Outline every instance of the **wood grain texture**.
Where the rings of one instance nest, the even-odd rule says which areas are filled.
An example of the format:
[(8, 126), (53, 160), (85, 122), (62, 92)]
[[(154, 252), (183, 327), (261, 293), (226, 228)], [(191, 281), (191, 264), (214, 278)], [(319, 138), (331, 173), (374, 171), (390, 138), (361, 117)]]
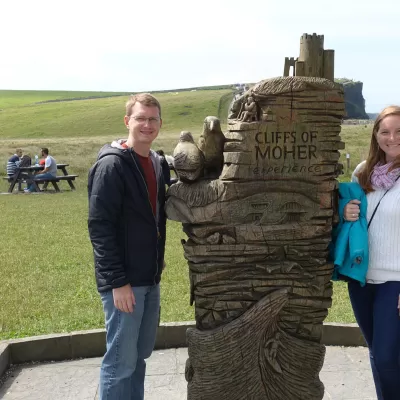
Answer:
[[(344, 110), (343, 88), (328, 79), (301, 77), (281, 77), (260, 82), (232, 105), (224, 149), (224, 167), (218, 179), (210, 180), (204, 179), (192, 184), (179, 182), (169, 188), (166, 210), (169, 218), (183, 223), (183, 229), (189, 239), (182, 244), (189, 267), (191, 302), (195, 304), (196, 329), (188, 331), (189, 358), (186, 373), (189, 400), (239, 399), (244, 400), (323, 399), (323, 386), (318, 377), (324, 358), (324, 348), (320, 343), (323, 322), (331, 303), (332, 289), (331, 278), (333, 265), (327, 261), (332, 225), (337, 217), (337, 177), (340, 171), (339, 152), (343, 147), (339, 134)], [(250, 104), (249, 97), (256, 102), (257, 118), (252, 123), (240, 120), (244, 104)]]

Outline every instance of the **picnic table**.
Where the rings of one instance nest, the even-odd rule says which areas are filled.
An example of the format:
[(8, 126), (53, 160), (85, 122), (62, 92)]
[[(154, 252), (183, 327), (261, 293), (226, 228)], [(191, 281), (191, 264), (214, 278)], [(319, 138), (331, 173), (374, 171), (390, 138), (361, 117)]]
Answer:
[(52, 184), (56, 192), (61, 192), (57, 183), (63, 180), (68, 182), (71, 190), (76, 190), (73, 182), (78, 175), (69, 175), (66, 168), (70, 164), (57, 164), (57, 169), (62, 171), (63, 175), (58, 175), (51, 179), (44, 179), (34, 180), (35, 176), (35, 173), (44, 169), (44, 165), (34, 165), (23, 167), (18, 168), (14, 176), (10, 177), (6, 177), (3, 179), (7, 179), (10, 184), (8, 191), (10, 193), (12, 193), (16, 184), (18, 184), (18, 190), (22, 192), (22, 183), (27, 182), (32, 183), (36, 190), (37, 191), (41, 191), (38, 184), (43, 184), (42, 190), (46, 190), (49, 183)]

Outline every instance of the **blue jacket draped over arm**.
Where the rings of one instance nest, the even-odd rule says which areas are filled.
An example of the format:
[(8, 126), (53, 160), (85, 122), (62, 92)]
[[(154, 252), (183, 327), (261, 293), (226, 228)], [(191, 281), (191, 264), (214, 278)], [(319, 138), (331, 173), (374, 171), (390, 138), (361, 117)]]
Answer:
[[(368, 244), (367, 201), (366, 195), (361, 187), (358, 183), (353, 182), (351, 183), (339, 183), (339, 209), (340, 221), (338, 225), (333, 228), (331, 254), (334, 264), (333, 280), (345, 280), (349, 278), (360, 282), (361, 286), (365, 286), (369, 259)], [(355, 199), (361, 201), (360, 208), (360, 215), (358, 220), (354, 222), (344, 221), (344, 208), (349, 201)]]

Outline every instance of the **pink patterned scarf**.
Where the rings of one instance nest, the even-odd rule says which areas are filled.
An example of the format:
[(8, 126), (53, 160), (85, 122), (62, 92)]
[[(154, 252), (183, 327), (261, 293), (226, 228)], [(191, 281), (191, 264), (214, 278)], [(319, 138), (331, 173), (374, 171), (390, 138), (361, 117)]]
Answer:
[(372, 186), (376, 189), (383, 189), (387, 190), (391, 188), (400, 174), (400, 168), (393, 169), (389, 173), (388, 169), (392, 166), (392, 163), (383, 164), (381, 163), (377, 163), (374, 168), (371, 176), (371, 180)]

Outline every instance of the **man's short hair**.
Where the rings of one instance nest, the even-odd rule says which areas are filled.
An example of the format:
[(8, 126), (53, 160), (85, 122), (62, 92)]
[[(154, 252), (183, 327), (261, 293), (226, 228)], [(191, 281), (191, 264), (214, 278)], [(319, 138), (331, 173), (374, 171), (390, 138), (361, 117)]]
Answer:
[(126, 116), (131, 116), (133, 106), (138, 102), (145, 106), (150, 107), (157, 107), (159, 111), (160, 119), (161, 117), (161, 106), (159, 102), (155, 97), (148, 93), (139, 93), (141, 94), (131, 95), (130, 97), (126, 104)]
[(47, 154), (48, 156), (49, 152), (48, 148), (43, 147), (42, 149), (41, 147), (41, 151), (46, 154)]

